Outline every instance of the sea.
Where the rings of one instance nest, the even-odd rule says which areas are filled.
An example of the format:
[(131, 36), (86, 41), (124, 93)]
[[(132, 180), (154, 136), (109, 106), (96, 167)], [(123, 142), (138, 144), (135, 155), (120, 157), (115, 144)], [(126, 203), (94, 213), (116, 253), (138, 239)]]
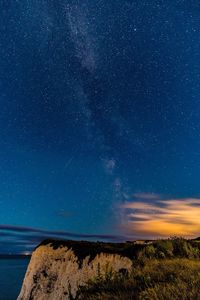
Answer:
[(26, 258), (10, 258), (6, 259), (0, 258), (0, 300), (16, 300), (20, 292), (23, 281), (30, 259), (29, 257), (24, 257)]

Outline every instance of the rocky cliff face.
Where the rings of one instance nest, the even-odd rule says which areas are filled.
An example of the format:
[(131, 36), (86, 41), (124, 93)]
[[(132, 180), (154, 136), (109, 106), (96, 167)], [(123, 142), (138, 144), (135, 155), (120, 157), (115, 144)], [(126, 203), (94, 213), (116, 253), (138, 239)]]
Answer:
[(67, 241), (63, 242), (59, 241), (45, 241), (33, 252), (31, 260), (27, 270), (21, 291), (18, 300), (64, 300), (75, 297), (79, 286), (83, 286), (91, 279), (100, 275), (103, 276), (110, 271), (114, 272), (118, 272), (125, 269), (129, 272), (132, 266), (130, 251), (128, 251), (124, 244), (108, 244), (100, 243), (78, 242)]

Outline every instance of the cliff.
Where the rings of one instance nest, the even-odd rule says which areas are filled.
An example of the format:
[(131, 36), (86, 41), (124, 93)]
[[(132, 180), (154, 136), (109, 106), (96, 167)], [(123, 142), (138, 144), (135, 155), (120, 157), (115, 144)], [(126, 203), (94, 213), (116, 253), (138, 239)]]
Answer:
[(134, 256), (135, 251), (137, 251), (137, 247), (130, 243), (119, 244), (105, 243), (80, 242), (70, 241), (59, 241), (47, 240), (40, 244), (34, 251), (29, 265), (27, 270), (21, 291), (18, 300), (54, 300), (71, 299), (71, 296), (75, 297), (79, 286), (83, 286), (91, 279), (95, 278), (100, 274), (103, 276), (110, 271), (115, 272), (127, 271), (128, 272), (131, 270), (132, 262), (131, 260)]

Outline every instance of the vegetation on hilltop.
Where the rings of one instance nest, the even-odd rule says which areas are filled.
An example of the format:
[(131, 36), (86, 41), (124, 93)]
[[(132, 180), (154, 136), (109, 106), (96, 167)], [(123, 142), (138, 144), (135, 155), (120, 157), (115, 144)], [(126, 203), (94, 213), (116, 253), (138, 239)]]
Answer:
[(130, 274), (126, 270), (122, 270), (117, 274), (112, 273), (110, 269), (104, 278), (99, 272), (95, 278), (89, 281), (86, 287), (81, 287), (77, 295), (76, 299), (83, 300), (144, 300), (196, 300), (200, 300), (200, 243), (198, 240), (188, 241), (182, 238), (174, 238), (166, 240), (158, 240), (144, 246), (137, 254), (137, 259), (133, 260), (133, 268)]
[(135, 266), (130, 274), (117, 274), (109, 275), (105, 278), (98, 277), (94, 280), (90, 281), (86, 287), (80, 289), (77, 299), (84, 300), (153, 300), (200, 300), (200, 263), (199, 261), (182, 258), (172, 259), (167, 259), (161, 260), (149, 259), (144, 266)]

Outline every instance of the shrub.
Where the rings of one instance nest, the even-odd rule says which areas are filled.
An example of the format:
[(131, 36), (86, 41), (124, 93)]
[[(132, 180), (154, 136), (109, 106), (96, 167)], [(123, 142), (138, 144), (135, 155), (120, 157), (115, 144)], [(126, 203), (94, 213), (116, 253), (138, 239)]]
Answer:
[(133, 267), (132, 273), (127, 276), (123, 277), (116, 274), (111, 281), (106, 281), (105, 279), (100, 282), (95, 282), (83, 288), (77, 299), (84, 300), (124, 300), (128, 299), (141, 300), (180, 300), (200, 300), (200, 261), (188, 259), (172, 259), (154, 260), (149, 259), (144, 267)]
[[(173, 250), (174, 250), (172, 241), (170, 240), (159, 240), (155, 242), (155, 245), (158, 255), (159, 258), (163, 258), (167, 257), (168, 258), (173, 257)], [(163, 257), (159, 257), (160, 252), (164, 253), (161, 256)]]
[(155, 258), (156, 252), (156, 250), (153, 245), (148, 245), (147, 247), (146, 245), (145, 252), (145, 256), (148, 258)]
[(182, 238), (180, 238), (174, 237), (176, 238), (172, 238), (173, 247), (174, 249), (173, 251), (175, 256), (190, 258), (194, 258), (199, 257), (199, 249), (197, 247), (193, 247), (191, 243), (188, 241)]

